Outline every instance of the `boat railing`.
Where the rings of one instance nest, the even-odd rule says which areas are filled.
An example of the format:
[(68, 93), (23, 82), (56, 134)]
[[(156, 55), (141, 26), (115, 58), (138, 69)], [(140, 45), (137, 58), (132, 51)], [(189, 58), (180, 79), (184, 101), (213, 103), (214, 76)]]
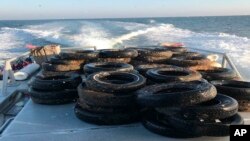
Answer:
[[(10, 59), (5, 61), (5, 66), (3, 72), (3, 77), (2, 90), (1, 92), (3, 96), (4, 96), (8, 95), (6, 94), (8, 85), (11, 85), (16, 83), (14, 76), (14, 73), (11, 67), (11, 63), (19, 58), (21, 58), (29, 55), (30, 53), (31, 52), (27, 52), (17, 57), (13, 58)], [(241, 79), (243, 79), (240, 73), (234, 64), (229, 56), (225, 53), (220, 52), (216, 51), (212, 51), (198, 48), (187, 47), (190, 48), (188, 49), (195, 50), (203, 52), (216, 54), (221, 55), (222, 59), (222, 60), (221, 64), (223, 68), (226, 68), (227, 66), (227, 64), (236, 72), (238, 77)], [(66, 47), (60, 48), (65, 51), (65, 50), (76, 49), (82, 49), (87, 50), (85, 49), (92, 48), (93, 50), (97, 50), (96, 46), (88, 46), (84, 47)], [(123, 46), (123, 48), (127, 48), (134, 47), (136, 48), (141, 47), (149, 48), (147, 47), (160, 47), (156, 45), (152, 45), (150, 46)], [(11, 79), (8, 79), (9, 78)]]

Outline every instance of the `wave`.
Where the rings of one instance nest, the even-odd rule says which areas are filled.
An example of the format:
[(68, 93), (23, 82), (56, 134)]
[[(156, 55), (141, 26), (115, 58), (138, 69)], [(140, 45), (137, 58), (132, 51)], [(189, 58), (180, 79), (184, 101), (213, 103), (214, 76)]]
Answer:
[(17, 50), (22, 51), (25, 44), (36, 40), (43, 40), (64, 45), (65, 46), (96, 46), (100, 49), (118, 47), (124, 45), (129, 46), (142, 45), (155, 45), (159, 43), (168, 41), (173, 42), (183, 42), (188, 47), (201, 48), (214, 51), (218, 51), (227, 53), (231, 56), (238, 67), (244, 70), (249, 70), (248, 68), (250, 64), (249, 60), (250, 46), (250, 39), (246, 37), (241, 37), (226, 33), (221, 33), (195, 32), (185, 29), (178, 28), (171, 24), (151, 22), (147, 23), (140, 23), (116, 21), (80, 21), (76, 22), (69, 21), (67, 22), (58, 22), (33, 26), (29, 26), (22, 28), (0, 28), (0, 47), (1, 57), (11, 57), (17, 54)]

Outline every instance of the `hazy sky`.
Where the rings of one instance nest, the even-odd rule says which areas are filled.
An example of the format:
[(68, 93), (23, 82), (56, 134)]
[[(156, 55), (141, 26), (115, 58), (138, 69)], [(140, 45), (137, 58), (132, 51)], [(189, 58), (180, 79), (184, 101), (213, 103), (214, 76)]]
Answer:
[(230, 15), (250, 15), (250, 0), (0, 0), (0, 20), (9, 19), (58, 19), (87, 18), (120, 18), (127, 17), (159, 17), (192, 16), (207, 16)]

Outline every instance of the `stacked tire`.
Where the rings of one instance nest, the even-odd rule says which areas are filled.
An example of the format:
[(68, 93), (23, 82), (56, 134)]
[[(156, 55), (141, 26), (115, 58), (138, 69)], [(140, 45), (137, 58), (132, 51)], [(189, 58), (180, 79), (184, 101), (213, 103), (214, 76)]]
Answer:
[(95, 63), (89, 63), (85, 65), (84, 66), (84, 71), (85, 75), (89, 75), (94, 73), (103, 71), (107, 71), (111, 72), (109, 71), (122, 72), (133, 72), (135, 71), (133, 66), (129, 64), (125, 63), (113, 62), (97, 62)]
[(78, 97), (76, 88), (82, 81), (82, 79), (80, 75), (75, 73), (71, 73), (71, 74), (64, 75), (50, 76), (38, 75), (34, 77), (31, 81), (29, 85), (30, 85), (28, 92), (29, 93), (31, 98), (34, 103), (52, 105), (69, 103), (74, 101)]
[(75, 107), (75, 113), (78, 118), (84, 121), (95, 124), (102, 125), (110, 125), (125, 124), (134, 122), (139, 120), (140, 115), (140, 111), (137, 105), (135, 91), (141, 88), (145, 85), (145, 78), (141, 75), (129, 72), (98, 72), (88, 76), (86, 82), (82, 83), (78, 88), (78, 92), (79, 98), (77, 103)]
[(241, 81), (233, 80), (220, 80), (216, 81), (212, 81), (211, 83), (215, 85), (219, 93), (226, 95), (227, 95), (234, 98), (238, 101), (239, 105), (239, 111), (244, 112), (250, 112), (250, 82)]
[(83, 66), (85, 63), (97, 58), (98, 58), (98, 52), (89, 50), (85, 50), (87, 51), (76, 51), (66, 52), (62, 52), (58, 55), (50, 59), (51, 60), (42, 64), (43, 72), (44, 75), (51, 75), (56, 74), (54, 75), (62, 74), (62, 75), (69, 72), (79, 72), (82, 70)]
[(190, 138), (204, 136), (229, 136), (229, 126), (233, 124), (239, 125), (243, 124), (243, 118), (237, 113), (238, 109), (238, 104), (236, 100), (228, 96), (220, 94), (217, 95), (216, 88), (211, 84), (207, 82), (201, 81), (194, 81), (192, 82), (180, 82), (160, 84), (153, 85), (145, 87), (137, 91), (137, 102), (145, 111), (142, 122), (144, 127), (150, 131), (164, 136), (176, 138)]
[(105, 50), (100, 50), (99, 55), (99, 60), (97, 61), (102, 62), (113, 62), (126, 63), (130, 63), (131, 59), (136, 57), (138, 56), (138, 52), (136, 50), (132, 49), (127, 50), (117, 49), (103, 49)]
[[(153, 48), (155, 49), (149, 48), (139, 48), (138, 50), (137, 48), (138, 54), (139, 55), (130, 62), (135, 66), (141, 65), (144, 64), (163, 64), (172, 57), (172, 51), (164, 49), (165, 48)], [(126, 49), (129, 50), (129, 49), (130, 48)]]
[(200, 73), (196, 71), (194, 71), (187, 69), (179, 67), (173, 66), (166, 66), (166, 67), (150, 69), (147, 71), (145, 76), (146, 76), (148, 84), (164, 83), (175, 82), (186, 82), (200, 80), (202, 79), (202, 77)]

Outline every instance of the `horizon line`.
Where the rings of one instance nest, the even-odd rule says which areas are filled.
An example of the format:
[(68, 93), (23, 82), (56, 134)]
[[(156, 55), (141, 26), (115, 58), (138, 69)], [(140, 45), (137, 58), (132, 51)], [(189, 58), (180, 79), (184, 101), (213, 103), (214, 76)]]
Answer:
[(148, 16), (142, 17), (113, 17), (97, 18), (51, 18), (45, 19), (47, 18), (37, 19), (0, 19), (0, 21), (30, 21), (47, 20), (94, 20), (111, 19), (135, 19), (152, 18), (187, 18), (191, 17), (189, 18), (196, 17), (224, 17), (241, 16), (250, 16), (250, 14), (246, 14), (244, 15), (215, 15), (217, 16), (212, 15), (196, 16), (158, 16), (152, 17)]

